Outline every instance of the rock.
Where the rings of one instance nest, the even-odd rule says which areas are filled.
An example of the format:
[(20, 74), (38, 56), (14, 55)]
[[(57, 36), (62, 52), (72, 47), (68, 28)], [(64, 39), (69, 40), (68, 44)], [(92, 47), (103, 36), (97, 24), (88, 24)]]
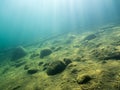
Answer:
[(81, 75), (77, 77), (77, 83), (80, 84), (85, 84), (89, 82), (92, 78), (88, 75)]
[(38, 69), (30, 69), (26, 72), (29, 74), (34, 74), (38, 72)]
[(83, 39), (85, 40), (91, 40), (96, 38), (96, 35), (95, 34), (92, 34), (88, 35), (88, 36)]
[(24, 68), (24, 70), (27, 70), (31, 67), (29, 65), (25, 65)]
[(66, 58), (65, 57), (63, 61), (65, 62), (66, 66), (67, 65), (73, 62), (70, 60), (72, 59)]
[(20, 46), (21, 47), (17, 47), (14, 51), (12, 55), (12, 59), (10, 60), (17, 60), (23, 57), (27, 54), (24, 48)]
[(63, 62), (58, 60), (59, 61), (55, 61), (51, 63), (50, 63), (47, 69), (47, 74), (50, 75), (54, 75), (59, 73), (63, 71), (66, 67), (66, 66)]
[(46, 56), (50, 55), (52, 52), (52, 50), (50, 49), (43, 49), (40, 53), (40, 58), (44, 58)]
[(43, 63), (44, 62), (39, 62), (38, 66), (41, 66)]
[(49, 63), (45, 63), (43, 66), (43, 71), (47, 69), (49, 65)]
[(76, 74), (80, 71), (78, 70), (74, 68), (74, 69), (71, 70), (71, 74)]

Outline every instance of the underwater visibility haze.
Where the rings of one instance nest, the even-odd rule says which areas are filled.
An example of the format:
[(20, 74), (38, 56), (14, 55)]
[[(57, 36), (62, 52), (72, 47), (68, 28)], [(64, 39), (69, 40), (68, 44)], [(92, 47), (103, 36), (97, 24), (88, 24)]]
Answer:
[(54, 32), (54, 34), (56, 34), (65, 32), (70, 31), (81, 30), (81, 28), (93, 27), (103, 25), (112, 22), (114, 23), (119, 22), (120, 10), (119, 11), (120, 5), (120, 1), (118, 0), (92, 0), (66, 0), (1, 0), (0, 3), (0, 47), (1, 49), (5, 48), (12, 47), (28, 42), (40, 40), (38, 39), (43, 38), (41, 39), (45, 38), (47, 36), (52, 36)]
[(120, 90), (120, 0), (0, 0), (0, 90)]

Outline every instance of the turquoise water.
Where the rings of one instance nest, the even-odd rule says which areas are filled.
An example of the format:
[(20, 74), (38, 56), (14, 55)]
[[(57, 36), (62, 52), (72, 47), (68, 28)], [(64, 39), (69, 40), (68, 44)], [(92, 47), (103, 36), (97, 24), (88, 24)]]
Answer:
[(43, 39), (62, 33), (64, 33), (72, 31), (77, 31), (81, 32), (84, 31), (88, 31), (88, 29), (82, 29), (85, 28), (90, 28), (99, 26), (111, 23), (117, 23), (118, 25), (120, 18), (120, 1), (118, 0), (0, 0), (0, 49), (1, 51), (7, 48), (15, 47), (19, 45), (22, 45)]

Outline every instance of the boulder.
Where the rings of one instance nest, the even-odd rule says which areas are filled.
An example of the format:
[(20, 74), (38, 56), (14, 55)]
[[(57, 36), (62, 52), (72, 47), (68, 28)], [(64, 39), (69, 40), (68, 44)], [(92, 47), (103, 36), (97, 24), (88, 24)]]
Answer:
[(10, 60), (17, 60), (25, 56), (27, 53), (23, 47), (21, 46), (20, 46), (16, 48), (15, 49), (12, 54), (12, 59)]
[(49, 55), (53, 52), (52, 51), (51, 49), (45, 49), (41, 50), (40, 54), (40, 58), (44, 58), (44, 57)]
[(62, 61), (58, 60), (59, 61), (55, 61), (49, 64), (49, 66), (47, 68), (47, 74), (50, 75), (54, 75), (59, 73), (63, 71), (66, 67), (66, 66)]

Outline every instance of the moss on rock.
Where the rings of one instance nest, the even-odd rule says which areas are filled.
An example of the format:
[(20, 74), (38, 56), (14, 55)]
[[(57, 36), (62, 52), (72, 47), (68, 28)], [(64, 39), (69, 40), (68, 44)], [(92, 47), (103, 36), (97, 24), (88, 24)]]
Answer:
[(58, 60), (59, 61), (55, 61), (51, 63), (50, 63), (47, 69), (47, 74), (50, 75), (54, 75), (59, 73), (63, 71), (66, 67), (66, 66), (63, 62)]

